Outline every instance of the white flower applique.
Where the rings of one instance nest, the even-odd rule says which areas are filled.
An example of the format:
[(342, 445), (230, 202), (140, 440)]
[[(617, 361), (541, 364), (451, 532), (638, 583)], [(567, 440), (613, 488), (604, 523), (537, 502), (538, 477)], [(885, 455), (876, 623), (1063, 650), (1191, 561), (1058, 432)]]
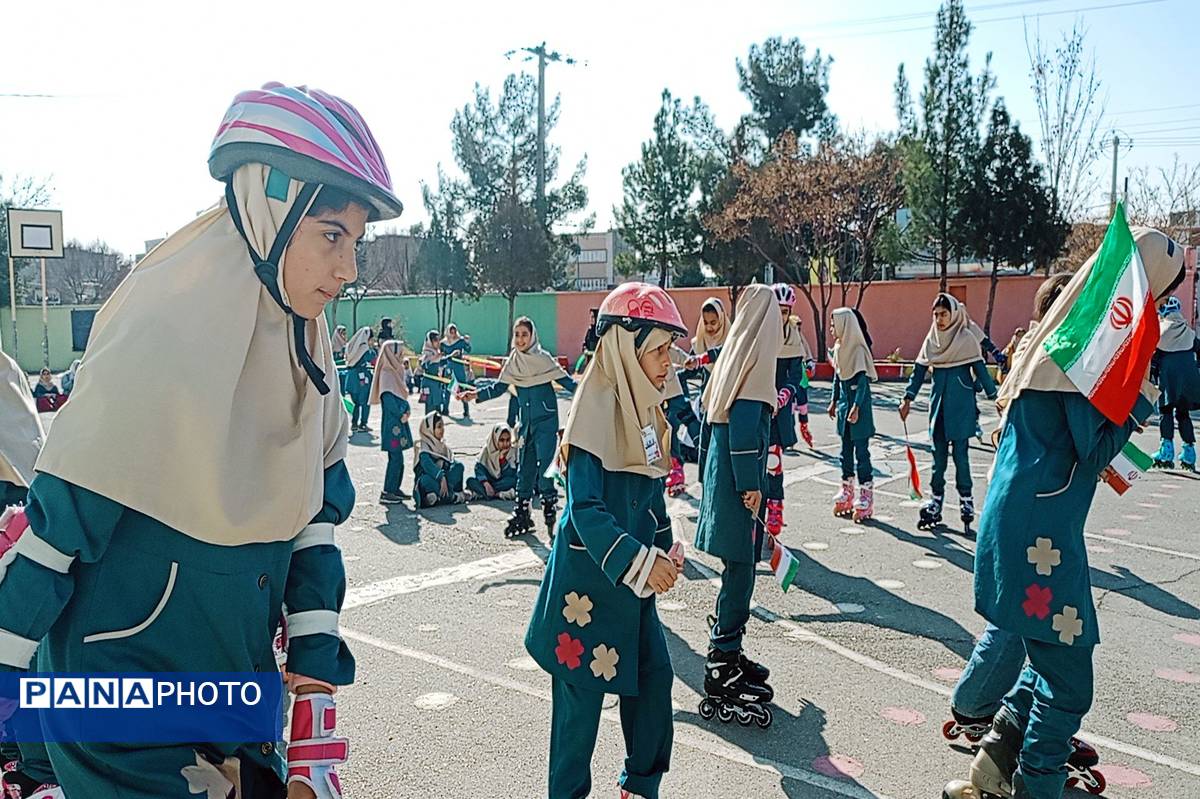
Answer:
[(619, 656), (616, 648), (610, 648), (602, 643), (593, 649), (593, 660), (590, 667), (595, 677), (604, 679), (610, 682), (615, 678), (617, 672), (616, 665), (619, 660)]
[(1074, 638), (1082, 634), (1083, 622), (1078, 616), (1076, 608), (1069, 606), (1064, 606), (1062, 612), (1054, 615), (1052, 622), (1052, 629), (1059, 633), (1059, 640), (1064, 644), (1069, 645), (1073, 643)]
[(587, 595), (580, 596), (576, 592), (572, 591), (565, 596), (565, 606), (562, 612), (568, 623), (576, 624), (582, 628), (591, 622), (591, 611), (593, 607), (593, 603)]
[(1054, 567), (1061, 565), (1061, 552), (1053, 547), (1053, 543), (1051, 539), (1043, 537), (1038, 537), (1035, 542), (1035, 546), (1027, 547), (1027, 554), (1028, 562), (1036, 566), (1036, 574), (1044, 576), (1050, 576)]
[(205, 799), (232, 799), (235, 795), (235, 786), (220, 772), (216, 766), (196, 753), (196, 764), (184, 767), (180, 772), (187, 782), (189, 793), (194, 794), (203, 794)]

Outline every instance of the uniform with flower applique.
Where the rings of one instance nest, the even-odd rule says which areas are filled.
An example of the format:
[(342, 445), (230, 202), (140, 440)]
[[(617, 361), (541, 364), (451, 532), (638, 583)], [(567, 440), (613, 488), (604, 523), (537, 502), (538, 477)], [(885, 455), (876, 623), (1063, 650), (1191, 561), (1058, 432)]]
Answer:
[[(975, 565), (975, 603), (977, 611), (998, 628), (1019, 637), (1030, 660), (993, 724), (994, 735), (1003, 716), (1024, 732), (1016, 781), (1016, 796), (1059, 798), (1067, 777), (1065, 765), (1071, 753), (1070, 741), (1092, 703), (1092, 655), (1100, 637), (1092, 596), (1084, 528), (1101, 473), (1154, 409), (1146, 382), (1126, 418), (1116, 423), (1101, 413), (1089, 398), (1079, 391), (1043, 347), (1080, 299), (1098, 258), (1094, 255), (1072, 279), (1017, 357), (1009, 377), (1001, 387), (998, 404), (1003, 411), (1001, 434), (979, 531)], [(1140, 228), (1133, 238), (1145, 268), (1151, 295), (1161, 294), (1182, 271), (1182, 250), (1160, 232)], [(1142, 361), (1126, 365), (1129, 375), (1146, 374), (1151, 352)], [(1121, 237), (1118, 217), (1106, 238)]]
[[(669, 768), (673, 734), (671, 694), (673, 671), (653, 592), (646, 583), (652, 567), (672, 549), (672, 525), (665, 506), (664, 479), (670, 467), (668, 426), (660, 404), (661, 394), (637, 364), (641, 353), (661, 346), (685, 330), (670, 296), (656, 287), (631, 282), (609, 295), (650, 302), (657, 313), (636, 332), (632, 329), (642, 318), (614, 322), (604, 311), (613, 304), (607, 299), (600, 309), (600, 343), (579, 388), (563, 436), (567, 501), (526, 635), (526, 646), (533, 659), (554, 678), (549, 773), (550, 799), (583, 799), (591, 790), (591, 766), (604, 694), (618, 694), (627, 751), (620, 786), (633, 795), (656, 799), (663, 774)], [(643, 443), (652, 430), (654, 445)]]

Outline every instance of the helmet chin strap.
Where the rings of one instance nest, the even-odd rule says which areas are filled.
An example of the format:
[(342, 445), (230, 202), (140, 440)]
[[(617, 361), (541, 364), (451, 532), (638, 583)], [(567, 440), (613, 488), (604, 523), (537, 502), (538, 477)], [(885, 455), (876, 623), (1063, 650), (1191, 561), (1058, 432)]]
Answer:
[(245, 241), (254, 266), (255, 273), (278, 305), (292, 320), (295, 346), (300, 364), (321, 395), (329, 394), (330, 389), (325, 381), (323, 372), (313, 360), (307, 348), (305, 332), (306, 319), (298, 315), (285, 303), (279, 281), (279, 263), (304, 214), (321, 186), (313, 183), (304, 183), (281, 225), (268, 256), (264, 259), (257, 254), (245, 231), (231, 181), (227, 181), (225, 191), (227, 205), (235, 227)]

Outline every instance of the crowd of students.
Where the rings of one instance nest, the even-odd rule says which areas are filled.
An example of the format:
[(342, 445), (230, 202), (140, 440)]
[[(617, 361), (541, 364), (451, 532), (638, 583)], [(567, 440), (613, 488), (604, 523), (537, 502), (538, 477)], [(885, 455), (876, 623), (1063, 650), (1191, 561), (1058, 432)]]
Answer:
[[(505, 536), (529, 534), (535, 497), (553, 541), (524, 641), (531, 656), (553, 679), (547, 790), (552, 799), (586, 797), (605, 693), (618, 694), (627, 759), (617, 780), (622, 797), (657, 798), (673, 752), (672, 667), (655, 599), (675, 587), (686, 561), (665, 498), (684, 489), (682, 462), (695, 458), (703, 488), (693, 545), (721, 562), (721, 586), (709, 622), (702, 717), (771, 726), (771, 670), (745, 651), (757, 562), (780, 553), (784, 507), (783, 452), (811, 438), (808, 390), (816, 360), (793, 309), (793, 287), (746, 285), (732, 308), (710, 297), (690, 330), (668, 292), (636, 281), (614, 288), (597, 310), (578, 382), (540, 342), (534, 321), (520, 317), (496, 380), (473, 380), (470, 338), (453, 326), (423, 336), (415, 374), (392, 326), (328, 331), (323, 307), (356, 274), (355, 245), (369, 221), (394, 218), (403, 209), (367, 124), (347, 102), (317, 90), (272, 84), (237, 96), (213, 142), (208, 165), (226, 197), (141, 261), (97, 315), (87, 357), (70, 371), (74, 395), (45, 435), (33, 395), (52, 391), (48, 372), (33, 391), (11, 358), (0, 359), (0, 497), (0, 670), (249, 672), (271, 667), (278, 619), (292, 707), (288, 749), (244, 741), (140, 746), (27, 740), (4, 749), (6, 794), (21, 797), (184, 797), (198, 768), (212, 796), (336, 798), (342, 794), (337, 768), (349, 755), (336, 729), (336, 691), (355, 680), (355, 659), (337, 629), (347, 579), (333, 528), (348, 519), (357, 497), (345, 460), (351, 433), (369, 434), (371, 407), (380, 406), (379, 443), (388, 460), (380, 503), (403, 502), (406, 452), (412, 450), (412, 498), (417, 509), (481, 498), (513, 501)], [(1058, 798), (1068, 777), (1095, 762), (1073, 737), (1092, 702), (1092, 652), (1099, 639), (1082, 531), (1100, 473), (1160, 402), (1163, 464), (1176, 422), (1192, 460), (1191, 408), (1200, 400), (1196, 339), (1171, 294), (1184, 277), (1182, 248), (1157, 231), (1125, 229), (1161, 317), (1158, 352), (1133, 351), (1124, 373), (1155, 376), (1115, 419), (1081, 391), (1049, 353), (1103, 270), (1096, 255), (1070, 277), (1053, 277), (1039, 290), (1029, 329), (1004, 359), (949, 293), (933, 297), (930, 324), (899, 410), (905, 425), (925, 380), (932, 375), (928, 425), (934, 453), (932, 495), (918, 521), (939, 522), (951, 457), (963, 519), (975, 517), (967, 440), (979, 431), (978, 393), (995, 399), (1002, 414), (976, 556), (974, 608), (989, 622), (953, 695), (954, 729), (982, 739), (968, 781), (947, 784), (943, 796)], [(828, 410), (840, 438), (842, 482), (832, 509), (865, 524), (874, 515), (875, 361), (868, 321), (857, 309), (837, 308), (830, 316), (832, 387)], [(508, 401), (510, 422), (493, 426), (471, 472), (445, 441), (450, 404)], [(997, 390), (984, 359), (1000, 360), (1008, 374)], [(560, 429), (559, 393), (573, 396)], [(413, 435), (413, 391), (424, 406)]]

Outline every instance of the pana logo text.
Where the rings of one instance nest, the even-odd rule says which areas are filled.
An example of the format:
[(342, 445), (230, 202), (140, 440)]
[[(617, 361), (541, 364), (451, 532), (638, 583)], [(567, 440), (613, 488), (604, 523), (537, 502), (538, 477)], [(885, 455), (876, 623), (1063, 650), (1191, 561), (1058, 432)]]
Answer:
[(254, 681), (171, 681), (144, 677), (130, 678), (106, 677), (55, 677), (35, 678), (29, 677), (19, 679), (19, 704), (21, 708), (40, 709), (144, 709), (167, 707), (254, 707), (263, 700), (261, 687)]

